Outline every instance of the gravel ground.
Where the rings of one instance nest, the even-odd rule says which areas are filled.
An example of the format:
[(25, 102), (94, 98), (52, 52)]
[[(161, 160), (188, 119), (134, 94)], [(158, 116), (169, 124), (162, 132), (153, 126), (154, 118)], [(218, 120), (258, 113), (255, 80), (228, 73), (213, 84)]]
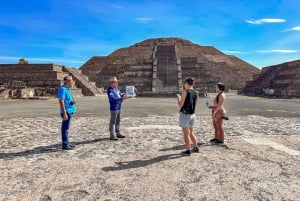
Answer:
[(123, 133), (128, 137), (115, 143), (108, 140), (108, 125), (107, 97), (85, 97), (77, 99), (78, 111), (73, 122), (70, 136), (77, 149), (70, 151), (61, 151), (59, 128), (60, 122), (57, 100), (39, 101), (0, 101), (0, 137), (1, 141), (0, 152), (0, 200), (6, 201), (21, 200), (44, 201), (57, 200), (61, 201), (82, 200), (90, 201), (99, 200), (138, 200), (184, 201), (227, 200), (288, 200), (300, 200), (300, 122), (299, 99), (281, 100), (246, 97), (229, 94), (226, 105), (231, 120), (225, 122), (226, 146), (212, 146), (207, 142), (212, 136), (213, 130), (209, 113), (205, 106), (205, 101), (211, 101), (209, 97), (201, 99), (195, 130), (199, 140), (200, 152), (189, 157), (183, 157), (179, 154), (183, 147), (183, 138), (178, 124), (176, 99), (166, 98), (141, 98), (131, 99), (125, 102), (122, 123)]

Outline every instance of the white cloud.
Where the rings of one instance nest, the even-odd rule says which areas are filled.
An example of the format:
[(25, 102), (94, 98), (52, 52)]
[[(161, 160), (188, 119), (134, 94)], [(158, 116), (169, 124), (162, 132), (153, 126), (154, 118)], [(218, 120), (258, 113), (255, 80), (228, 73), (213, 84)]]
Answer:
[(244, 52), (238, 51), (224, 50), (225, 51), (221, 51), (227, 54), (244, 54)]
[(66, 63), (82, 64), (85, 62), (83, 61), (75, 60), (69, 59), (71, 60), (60, 58), (41, 58), (25, 57), (7, 56), (0, 56), (0, 61), (3, 62), (12, 62), (16, 63), (18, 62), (20, 58), (24, 58), (30, 63), (40, 62), (47, 63), (57, 63), (55, 64)]
[(284, 49), (277, 49), (273, 50), (259, 50), (256, 52), (261, 53), (283, 53), (287, 54), (291, 53), (295, 53), (300, 52), (298, 50), (294, 50)]
[(246, 22), (250, 24), (254, 24), (258, 25), (258, 24), (273, 23), (282, 23), (287, 21), (285, 19), (275, 18), (262, 18), (264, 19), (252, 20), (246, 20)]
[(153, 21), (153, 18), (141, 17), (135, 18), (136, 21), (143, 23), (147, 23)]
[(300, 26), (297, 26), (293, 27), (289, 29), (284, 30), (285, 32), (290, 31), (300, 31)]

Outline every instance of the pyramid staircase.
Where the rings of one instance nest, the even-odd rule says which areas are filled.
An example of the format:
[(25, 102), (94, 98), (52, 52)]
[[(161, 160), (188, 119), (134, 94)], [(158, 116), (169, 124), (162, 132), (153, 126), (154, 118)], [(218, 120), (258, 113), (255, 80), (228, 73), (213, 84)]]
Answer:
[(82, 93), (86, 96), (99, 96), (103, 94), (103, 92), (98, 88), (96, 86), (94, 82), (90, 82), (87, 76), (86, 76), (81, 73), (81, 70), (74, 69), (74, 68), (63, 67), (63, 71), (64, 71), (70, 74), (76, 82), (76, 85), (77, 87), (82, 89)]

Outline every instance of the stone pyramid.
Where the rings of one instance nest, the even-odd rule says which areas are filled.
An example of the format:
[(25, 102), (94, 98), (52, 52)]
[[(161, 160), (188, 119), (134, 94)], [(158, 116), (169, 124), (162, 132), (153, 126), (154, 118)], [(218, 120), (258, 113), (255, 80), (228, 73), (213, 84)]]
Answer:
[(117, 50), (108, 56), (104, 57), (93, 57), (81, 67), (82, 73), (88, 76), (90, 80), (96, 82), (97, 87), (102, 87), (106, 88), (108, 84), (108, 78), (111, 76), (117, 76), (120, 82), (121, 87), (128, 85), (135, 85), (139, 95), (156, 95), (154, 94), (164, 95), (177, 93), (182, 90), (182, 82), (184, 78), (191, 76), (197, 79), (196, 88), (201, 91), (214, 91), (216, 82), (223, 81), (229, 89), (238, 89), (244, 87), (247, 80), (253, 79), (253, 74), (258, 74), (260, 70), (246, 62), (234, 56), (227, 55), (211, 46), (201, 46), (180, 38), (157, 38), (143, 41), (127, 48), (122, 48)]
[(261, 74), (255, 75), (253, 81), (249, 81), (246, 85), (240, 92), (241, 94), (253, 96), (258, 96), (281, 97), (300, 97), (300, 59), (295, 61), (287, 62), (281, 64), (263, 68)]

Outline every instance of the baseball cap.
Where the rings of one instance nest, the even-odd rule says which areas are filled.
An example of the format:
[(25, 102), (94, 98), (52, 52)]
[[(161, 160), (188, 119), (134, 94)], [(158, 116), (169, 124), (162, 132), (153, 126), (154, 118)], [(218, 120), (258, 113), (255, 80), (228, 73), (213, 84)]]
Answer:
[(72, 76), (69, 75), (64, 77), (64, 81), (66, 81), (73, 80)]

